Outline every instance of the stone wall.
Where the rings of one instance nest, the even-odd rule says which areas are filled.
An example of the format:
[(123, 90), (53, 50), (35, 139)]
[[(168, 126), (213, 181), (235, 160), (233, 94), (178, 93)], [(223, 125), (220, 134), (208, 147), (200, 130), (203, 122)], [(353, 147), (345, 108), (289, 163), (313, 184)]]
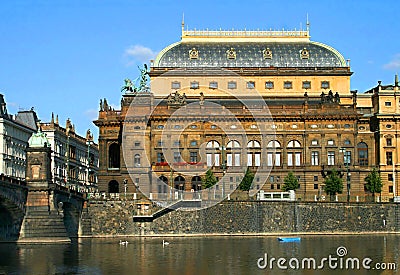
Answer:
[(320, 203), (276, 202), (248, 202), (226, 201), (210, 208), (194, 211), (172, 211), (150, 222), (133, 222), (132, 218), (135, 207), (133, 202), (121, 201), (104, 201), (89, 204), (88, 209), (88, 215), (91, 220), (91, 230), (85, 228), (85, 232), (92, 232), (92, 236), (123, 235), (149, 235), (172, 234), (176, 235), (191, 234), (246, 234), (269, 233), (307, 233), (356, 232), (400, 232), (400, 205), (391, 203), (352, 204), (342, 203)]

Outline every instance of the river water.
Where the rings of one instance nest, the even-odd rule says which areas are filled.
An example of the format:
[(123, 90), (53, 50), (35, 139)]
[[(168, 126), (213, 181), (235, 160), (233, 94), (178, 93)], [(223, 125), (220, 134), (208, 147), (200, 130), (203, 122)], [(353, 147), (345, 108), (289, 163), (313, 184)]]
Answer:
[[(126, 238), (121, 240), (128, 241), (128, 245), (119, 245), (120, 240), (115, 238), (97, 239), (77, 239), (72, 244), (44, 245), (23, 245), (7, 243), (0, 243), (0, 274), (161, 274), (165, 275), (172, 274), (184, 275), (189, 274), (400, 274), (400, 235), (334, 235), (326, 236), (320, 235), (312, 236), (301, 236), (301, 242), (281, 243), (273, 236), (251, 237), (202, 237)], [(170, 244), (163, 246), (163, 239)], [(360, 264), (357, 270), (357, 260), (349, 261), (356, 258)], [(383, 272), (376, 268), (387, 268)], [(278, 266), (278, 258), (283, 258)], [(393, 269), (395, 264), (398, 270), (387, 270)], [(315, 265), (311, 259), (315, 259)]]

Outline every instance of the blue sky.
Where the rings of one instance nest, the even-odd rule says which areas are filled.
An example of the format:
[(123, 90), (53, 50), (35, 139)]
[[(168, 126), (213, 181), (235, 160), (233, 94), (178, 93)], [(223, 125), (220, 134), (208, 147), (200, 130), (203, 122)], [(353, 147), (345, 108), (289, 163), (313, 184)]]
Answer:
[(295, 29), (305, 25), (307, 12), (311, 25), (311, 40), (327, 44), (335, 48), (351, 61), (352, 76), (351, 88), (364, 91), (376, 85), (379, 79), (385, 84), (391, 84), (400, 67), (400, 22), (397, 18), (398, 1), (265, 1), (250, 0), (244, 1), (178, 1), (80, 0), (43, 0), (29, 1), (15, 0), (0, 2), (0, 93), (5, 95), (9, 112), (14, 114), (19, 110), (34, 107), (42, 121), (49, 121), (52, 113), (58, 114), (63, 127), (67, 118), (71, 118), (78, 132), (83, 136), (88, 128), (97, 133), (97, 128), (91, 121), (96, 118), (100, 98), (107, 98), (109, 103), (118, 106), (121, 98), (120, 90), (126, 77), (135, 79), (138, 75), (137, 65), (147, 61), (163, 48), (180, 39), (182, 14), (185, 13), (185, 23), (191, 29), (270, 29)]

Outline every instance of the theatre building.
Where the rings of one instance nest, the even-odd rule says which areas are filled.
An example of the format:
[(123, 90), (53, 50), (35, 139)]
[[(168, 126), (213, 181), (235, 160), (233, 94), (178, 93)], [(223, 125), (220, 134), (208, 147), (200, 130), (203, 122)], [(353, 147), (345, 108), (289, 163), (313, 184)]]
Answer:
[[(151, 193), (153, 197), (167, 195), (171, 189), (190, 192), (195, 192), (205, 188), (201, 181), (210, 168), (218, 181), (213, 188), (222, 196), (236, 189), (248, 168), (256, 174), (251, 190), (270, 192), (280, 192), (286, 175), (291, 171), (298, 177), (300, 185), (295, 197), (300, 200), (321, 200), (325, 194), (323, 190), (325, 176), (335, 169), (343, 176), (343, 193), (338, 195), (338, 201), (365, 201), (370, 195), (365, 189), (365, 178), (373, 167), (377, 168), (383, 180), (382, 200), (391, 200), (397, 193), (399, 155), (397, 130), (400, 101), (397, 77), (394, 84), (385, 86), (380, 83), (374, 88), (364, 93), (350, 90), (351, 67), (340, 52), (330, 46), (310, 40), (309, 29), (293, 31), (216, 31), (184, 30), (183, 23), (181, 40), (164, 48), (152, 62), (146, 75), (143, 70), (140, 88), (126, 84), (121, 100), (121, 110), (114, 110), (102, 99), (100, 106), (99, 116), (95, 123), (99, 128), (99, 166), (98, 182), (99, 190), (110, 193), (137, 192)], [(150, 81), (148, 86), (143, 85), (148, 74)]]

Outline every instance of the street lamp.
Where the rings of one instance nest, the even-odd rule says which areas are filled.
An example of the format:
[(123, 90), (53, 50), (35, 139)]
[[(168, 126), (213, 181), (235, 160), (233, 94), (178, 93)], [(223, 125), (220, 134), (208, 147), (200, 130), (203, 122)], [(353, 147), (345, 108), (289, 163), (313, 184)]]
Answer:
[(127, 188), (127, 181), (128, 183), (127, 179), (125, 179), (123, 180), (124, 188), (124, 194), (126, 200)]
[(351, 174), (349, 170), (350, 160), (349, 156), (346, 155), (346, 149), (344, 148), (340, 148), (339, 150), (342, 154), (343, 152), (343, 161), (346, 168), (346, 173), (347, 191), (347, 202), (351, 201), (350, 200), (350, 180)]

